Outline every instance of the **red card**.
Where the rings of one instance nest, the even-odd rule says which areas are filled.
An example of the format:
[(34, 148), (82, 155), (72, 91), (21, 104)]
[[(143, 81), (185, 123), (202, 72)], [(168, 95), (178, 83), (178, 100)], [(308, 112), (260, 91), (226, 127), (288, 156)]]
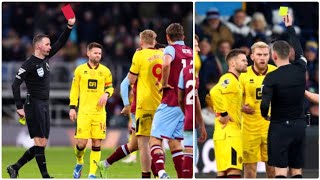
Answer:
[(61, 8), (62, 11), (66, 19), (68, 20), (74, 17), (75, 17), (74, 11), (72, 9), (70, 5), (70, 4), (67, 5)]

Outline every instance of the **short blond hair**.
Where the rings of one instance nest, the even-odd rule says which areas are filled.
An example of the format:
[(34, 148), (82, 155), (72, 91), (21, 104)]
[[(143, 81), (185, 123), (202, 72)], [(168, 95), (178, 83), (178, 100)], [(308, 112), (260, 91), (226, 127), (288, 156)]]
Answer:
[(255, 43), (251, 46), (251, 53), (253, 53), (256, 48), (268, 48), (270, 51), (270, 49), (269, 45), (264, 42), (260, 41), (259, 41)]
[(153, 45), (156, 40), (157, 34), (152, 30), (146, 29), (148, 30), (145, 30), (140, 33), (140, 37), (141, 41), (147, 44), (152, 45)]

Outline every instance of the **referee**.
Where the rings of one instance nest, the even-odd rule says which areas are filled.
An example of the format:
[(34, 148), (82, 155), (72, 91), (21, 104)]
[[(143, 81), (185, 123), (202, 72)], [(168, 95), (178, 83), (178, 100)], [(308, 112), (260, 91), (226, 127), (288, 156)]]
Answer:
[[(49, 138), (50, 126), (49, 101), (50, 78), (49, 59), (63, 47), (69, 36), (76, 19), (74, 18), (68, 20), (67, 26), (65, 30), (61, 35), (55, 44), (51, 48), (49, 36), (45, 35), (38, 35), (34, 37), (33, 42), (34, 53), (31, 57), (24, 61), (17, 74), (12, 85), (12, 89), (15, 103), (17, 108), (17, 112), (20, 118), (26, 118), (28, 128), (30, 136), (34, 141), (34, 146), (27, 150), (19, 160), (15, 164), (7, 166), (7, 171), (11, 178), (17, 178), (19, 169), (25, 164), (30, 161), (35, 157), (40, 171), (43, 178), (50, 178), (50, 177), (47, 171), (45, 153), (44, 153), (48, 138)], [(20, 86), (24, 80), (27, 88), (27, 98), (24, 106), (21, 99), (20, 90)]]
[(268, 74), (265, 78), (262, 87), (262, 100), (260, 108), (262, 116), (268, 119), (268, 113), (270, 101), (271, 101), (271, 114), (270, 125), (268, 133), (268, 165), (275, 167), (275, 178), (286, 178), (287, 174), (287, 167), (290, 167), (290, 173), (293, 178), (302, 178), (303, 156), (305, 133), (305, 129), (306, 125), (304, 115), (304, 98), (306, 79), (305, 81), (306, 65), (306, 60), (303, 56), (303, 52), (300, 43), (292, 26), (292, 17), (288, 15), (284, 17), (284, 22), (287, 29), (290, 44), (295, 49), (295, 61), (290, 64), (289, 60), (290, 46), (287, 42), (281, 40), (274, 42), (272, 49), (272, 58), (278, 68), (278, 69)]

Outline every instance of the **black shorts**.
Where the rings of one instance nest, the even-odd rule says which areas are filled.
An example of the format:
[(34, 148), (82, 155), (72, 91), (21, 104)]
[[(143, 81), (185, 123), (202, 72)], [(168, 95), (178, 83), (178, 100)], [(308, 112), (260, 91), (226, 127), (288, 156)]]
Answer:
[(24, 109), (25, 111), (27, 124), (29, 132), (31, 138), (37, 137), (44, 138), (49, 138), (50, 126), (49, 104), (48, 100), (42, 100), (31, 98), (30, 98), (28, 104), (26, 100), (26, 102), (24, 105)]
[(304, 159), (304, 150), (305, 132), (306, 124), (304, 119), (299, 119), (299, 120), (280, 122), (282, 123), (275, 123), (271, 122), (269, 127), (268, 136), (268, 165), (283, 168), (289, 167), (298, 169), (303, 167)]

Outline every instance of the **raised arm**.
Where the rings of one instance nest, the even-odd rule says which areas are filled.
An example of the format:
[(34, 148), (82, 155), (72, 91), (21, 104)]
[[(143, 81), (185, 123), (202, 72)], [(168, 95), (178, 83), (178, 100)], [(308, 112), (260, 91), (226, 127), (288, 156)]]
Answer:
[(286, 15), (288, 16), (284, 16), (284, 21), (285, 25), (287, 28), (287, 32), (289, 37), (289, 41), (290, 45), (294, 48), (295, 52), (295, 59), (297, 60), (301, 58), (302, 55), (303, 57), (303, 52), (300, 41), (299, 40), (296, 34), (294, 27), (292, 26), (293, 22), (291, 15)]
[(74, 24), (75, 24), (75, 19), (76, 21), (75, 17), (70, 19), (69, 18), (67, 26), (63, 33), (62, 33), (58, 39), (53, 45), (51, 50), (48, 56), (49, 58), (56, 54), (65, 44), (68, 39)]

